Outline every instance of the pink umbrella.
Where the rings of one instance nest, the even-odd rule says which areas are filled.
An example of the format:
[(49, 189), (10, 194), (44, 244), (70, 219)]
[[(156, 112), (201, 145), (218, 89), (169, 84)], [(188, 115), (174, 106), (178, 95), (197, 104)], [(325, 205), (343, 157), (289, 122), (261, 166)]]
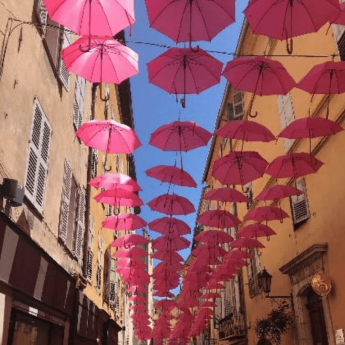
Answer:
[(217, 293), (213, 293), (209, 292), (211, 293), (206, 293), (201, 296), (200, 298), (202, 299), (221, 298), (221, 295)]
[(83, 124), (77, 131), (76, 134), (80, 140), (84, 142), (84, 144), (90, 147), (95, 148), (107, 153), (131, 153), (142, 144), (140, 142), (133, 129), (132, 129), (126, 125), (110, 120), (93, 120)]
[(133, 306), (132, 306), (128, 309), (133, 310), (147, 310), (147, 306), (143, 305), (135, 305)]
[(228, 188), (217, 188), (219, 189), (214, 189), (208, 192), (202, 196), (203, 199), (208, 200), (214, 200), (219, 201), (224, 203), (227, 202), (249, 202), (249, 199), (240, 192), (234, 189)]
[(134, 248), (127, 249), (123, 249), (119, 250), (112, 255), (113, 257), (118, 258), (130, 258), (147, 257), (148, 255), (147, 251), (141, 248), (133, 247)]
[(117, 260), (116, 265), (117, 267), (130, 268), (134, 268), (132, 267), (139, 268), (145, 268), (146, 266), (144, 262), (139, 258), (121, 258)]
[(142, 287), (144, 286), (138, 285), (139, 286), (132, 285), (128, 290), (128, 292), (139, 293), (147, 293), (147, 288)]
[(181, 262), (184, 260), (182, 256), (175, 252), (157, 251), (155, 253), (151, 255), (152, 258), (167, 262), (171, 264), (173, 262)]
[(175, 301), (169, 300), (160, 300), (155, 302), (154, 307), (157, 309), (162, 308), (164, 310), (170, 310), (174, 308), (176, 308), (177, 304)]
[(214, 134), (222, 137), (227, 138), (236, 139), (246, 141), (251, 141), (268, 142), (276, 140), (275, 136), (271, 132), (268, 128), (258, 123), (252, 121), (244, 120), (237, 120), (235, 121), (231, 121), (217, 130)]
[(146, 204), (151, 208), (151, 210), (163, 213), (170, 215), (186, 215), (195, 212), (195, 209), (193, 205), (187, 198), (174, 194), (170, 195), (168, 194), (164, 194), (153, 199)]
[(287, 41), (287, 50), (290, 55), (293, 51), (292, 38), (298, 36), (313, 32), (317, 32), (323, 25), (334, 17), (339, 11), (339, 0), (321, 0), (317, 2), (310, 0), (268, 0), (264, 1), (260, 0), (252, 0), (248, 5), (244, 12), (250, 26), (254, 33), (271, 37), (282, 40), (288, 40), (290, 37), (290, 45)]
[(266, 225), (260, 224), (250, 224), (237, 231), (236, 235), (239, 237), (246, 237), (253, 238), (262, 237), (266, 237), (268, 238), (273, 235), (276, 235), (276, 232)]
[(87, 183), (95, 188), (114, 189), (119, 186), (122, 188), (127, 189), (133, 191), (140, 191), (142, 190), (135, 180), (131, 178), (131, 177), (121, 173), (111, 173), (107, 174), (99, 175)]
[(148, 242), (149, 241), (142, 236), (134, 234), (127, 234), (129, 235), (125, 235), (118, 238), (110, 245), (113, 247), (125, 247), (125, 248), (130, 246), (142, 244), (147, 244)]
[(232, 248), (265, 248), (265, 246), (257, 240), (249, 238), (241, 238), (232, 242), (231, 245)]
[(183, 235), (190, 234), (191, 230), (187, 223), (183, 221), (176, 218), (170, 217), (164, 217), (152, 221), (148, 223), (148, 227), (152, 230), (156, 232), (160, 233), (164, 235), (172, 234), (177, 235)]
[(123, 206), (130, 207), (134, 207), (141, 206), (144, 204), (143, 202), (138, 195), (133, 192), (118, 188), (114, 190), (107, 190), (96, 195), (94, 198), (97, 202), (102, 203), (113, 205), (116, 207)]
[(218, 159), (214, 162), (212, 172), (212, 176), (219, 180), (223, 184), (229, 185), (232, 184), (238, 184), (243, 185), (254, 180), (259, 178), (263, 176), (267, 167), (268, 163), (265, 159), (263, 159), (259, 153), (252, 151), (234, 151), (221, 158)]
[(210, 210), (203, 213), (197, 218), (197, 222), (202, 224), (208, 226), (219, 228), (226, 228), (237, 227), (241, 222), (236, 216), (232, 215), (229, 211), (223, 210)]
[(158, 264), (157, 264), (154, 269), (157, 271), (163, 271), (171, 269), (171, 270), (180, 271), (184, 269), (184, 265), (179, 262), (172, 262), (170, 263), (166, 262), (162, 262)]
[(256, 200), (275, 200), (275, 201), (279, 200), (283, 198), (290, 197), (295, 195), (299, 195), (303, 194), (303, 192), (296, 188), (288, 185), (277, 185), (262, 191), (255, 199)]
[(233, 239), (230, 235), (223, 231), (215, 230), (208, 230), (200, 233), (196, 236), (194, 238), (196, 241), (201, 242), (213, 244), (226, 243), (230, 243)]
[[(236, 89), (251, 92), (253, 95), (248, 107), (248, 114), (252, 117), (256, 117), (256, 115), (251, 115), (251, 111), (253, 104), (255, 95), (286, 95), (292, 88), (296, 86), (296, 83), (288, 73), (282, 64), (278, 61), (266, 58), (262, 56), (257, 56), (255, 57), (240, 57), (228, 62), (222, 74)], [(253, 130), (255, 125), (251, 125), (251, 130)], [(254, 130), (258, 130), (258, 125)], [(265, 131), (270, 136), (270, 135)]]
[(192, 251), (192, 253), (193, 255), (198, 257), (199, 258), (203, 257), (207, 258), (211, 255), (213, 255), (213, 257), (222, 257), (227, 254), (227, 251), (226, 251), (222, 248), (216, 245), (203, 244), (198, 246)]
[(247, 252), (248, 251), (236, 250), (231, 250), (224, 258), (227, 260), (233, 260), (242, 259), (253, 258), (253, 255)]
[(274, 177), (279, 178), (296, 178), (317, 172), (323, 164), (323, 163), (314, 157), (304, 152), (298, 153), (291, 153), (278, 157), (271, 162), (267, 168), (266, 173)]
[(147, 224), (142, 218), (138, 216), (131, 213), (119, 213), (121, 214), (111, 216), (102, 221), (102, 227), (115, 230), (133, 230), (142, 228), (146, 226)]
[(175, 166), (160, 165), (149, 169), (145, 172), (147, 176), (157, 179), (160, 181), (169, 183), (170, 184), (175, 184), (181, 186), (196, 187), (197, 185), (192, 176), (182, 169)]
[(167, 244), (170, 244), (170, 248), (173, 248), (178, 251), (189, 247), (190, 241), (184, 238), (177, 235), (170, 235), (166, 236), (161, 236), (152, 241), (152, 246), (154, 249), (158, 249), (162, 250), (166, 248), (167, 248)]
[(79, 1), (71, 0), (44, 0), (46, 6), (51, 19), (67, 27), (79, 35), (113, 36), (128, 26), (132, 25), (135, 21), (134, 16), (134, 1), (130, 0), (83, 0)]
[(184, 48), (172, 48), (167, 51), (148, 63), (148, 67), (149, 81), (159, 87), (171, 94), (183, 94), (184, 98), (181, 105), (185, 106), (185, 94), (197, 94), (219, 83), (223, 64), (200, 48), (196, 51)]
[(163, 0), (158, 2), (154, 0), (145, 0), (146, 4), (150, 25), (153, 28), (166, 35), (176, 42), (206, 41), (210, 41), (221, 31), (226, 27), (235, 21), (235, 1), (231, 0), (224, 2), (221, 0), (185, 0), (181, 1), (167, 0)]
[(284, 211), (281, 208), (272, 206), (262, 206), (260, 207), (254, 208), (247, 213), (244, 217), (244, 219), (249, 220), (257, 221), (259, 222), (264, 221), (281, 220), (290, 216)]
[(329, 21), (331, 25), (332, 24), (345, 25), (345, 3), (340, 3), (340, 8), (341, 12), (340, 12), (336, 15)]

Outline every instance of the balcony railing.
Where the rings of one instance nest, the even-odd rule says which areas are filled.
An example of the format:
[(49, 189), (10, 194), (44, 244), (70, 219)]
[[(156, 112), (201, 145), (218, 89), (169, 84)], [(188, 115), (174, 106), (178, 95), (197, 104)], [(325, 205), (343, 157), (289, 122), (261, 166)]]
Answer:
[(243, 315), (241, 314), (233, 315), (235, 314), (231, 313), (229, 315), (219, 321), (219, 339), (235, 338), (240, 337), (244, 337), (246, 332), (245, 324)]

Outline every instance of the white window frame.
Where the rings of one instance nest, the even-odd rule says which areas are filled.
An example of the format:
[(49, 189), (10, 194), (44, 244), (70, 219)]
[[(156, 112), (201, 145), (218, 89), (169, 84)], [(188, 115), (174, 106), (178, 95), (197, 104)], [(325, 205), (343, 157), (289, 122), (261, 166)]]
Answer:
[[(243, 91), (237, 90), (232, 93), (232, 98), (233, 104), (232, 102), (233, 108), (233, 120), (237, 120), (240, 119), (244, 116), (245, 112), (244, 105), (244, 95)], [(242, 111), (240, 112), (236, 112), (236, 106), (237, 108), (240, 104), (242, 108)], [(235, 98), (239, 95), (240, 100), (236, 102), (234, 101), (236, 100)]]
[[(278, 95), (277, 98), (277, 102), (278, 110), (280, 118), (281, 126), (282, 129), (286, 128), (287, 126), (295, 120), (294, 111), (292, 100), (291, 93), (289, 93), (285, 95)], [(291, 148), (294, 142), (294, 139), (283, 138), (284, 148), (284, 150), (287, 154)]]
[[(305, 179), (303, 178), (297, 181), (296, 182), (297, 188), (303, 192), (303, 194), (297, 196), (293, 196), (290, 198), (291, 202), (291, 209), (292, 213), (293, 223), (295, 226), (306, 220), (310, 218), (311, 215), (310, 212), (306, 186)], [(306, 210), (304, 216), (297, 218), (296, 211), (297, 204), (298, 205), (302, 203), (302, 202), (306, 205), (304, 206)]]

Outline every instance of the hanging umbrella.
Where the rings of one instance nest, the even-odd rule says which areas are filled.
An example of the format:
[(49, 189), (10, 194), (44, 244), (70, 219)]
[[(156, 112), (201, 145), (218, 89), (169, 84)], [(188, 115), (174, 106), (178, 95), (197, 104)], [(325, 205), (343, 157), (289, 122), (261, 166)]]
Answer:
[(170, 263), (166, 262), (162, 262), (158, 264), (157, 264), (154, 269), (157, 271), (162, 271), (172, 269), (176, 271), (180, 271), (184, 269), (184, 265), (179, 262), (172, 262)]
[(209, 200), (214, 200), (219, 201), (223, 203), (228, 202), (249, 202), (249, 199), (244, 195), (240, 192), (234, 189), (228, 188), (217, 188), (219, 189), (214, 189), (208, 192), (202, 196), (202, 199)]
[(143, 305), (135, 305), (133, 306), (132, 306), (128, 309), (133, 310), (147, 310), (147, 306)]
[(196, 51), (184, 48), (172, 48), (167, 51), (148, 63), (148, 67), (149, 81), (159, 87), (171, 94), (184, 94), (182, 105), (185, 106), (185, 94), (197, 94), (219, 83), (223, 64), (200, 48)]
[(262, 224), (250, 224), (237, 231), (236, 236), (241, 237), (255, 238), (260, 237), (268, 237), (268, 238), (273, 235), (276, 235), (276, 232), (272, 229), (266, 225)]
[(143, 228), (147, 225), (146, 221), (145, 221), (140, 217), (131, 213), (122, 213), (108, 217), (104, 220), (102, 222), (102, 227), (115, 230), (133, 230)]
[[(254, 33), (271, 37), (278, 39), (287, 41), (287, 51), (290, 55), (293, 50), (293, 45), (292, 38), (298, 36), (313, 32), (317, 32), (323, 25), (334, 17), (339, 11), (339, 0), (321, 0), (317, 1), (303, 0), (251, 0), (244, 12), (246, 17), (251, 28)], [(288, 39), (291, 39), (289, 44)]]
[(50, 19), (70, 29), (79, 35), (113, 36), (127, 27), (132, 25), (135, 21), (134, 16), (134, 0), (82, 0), (78, 1), (72, 0), (44, 0)]
[(181, 186), (192, 187), (196, 187), (197, 185), (192, 176), (182, 169), (175, 166), (160, 165), (149, 169), (145, 172), (147, 176), (154, 178), (160, 181)]
[(236, 121), (231, 121), (217, 130), (214, 134), (225, 138), (236, 139), (249, 142), (259, 141), (260, 142), (268, 142), (276, 140), (275, 136), (271, 132), (269, 129), (262, 125), (253, 121), (243, 120), (234, 120)]
[(332, 18), (329, 22), (331, 24), (345, 25), (345, 3), (340, 3), (340, 9), (341, 11)]
[(195, 212), (195, 209), (193, 205), (187, 198), (174, 194), (170, 195), (168, 194), (164, 194), (153, 199), (146, 204), (151, 208), (151, 210), (159, 212), (170, 215), (186, 215)]
[(142, 236), (134, 234), (127, 234), (129, 235), (125, 235), (118, 238), (110, 245), (113, 247), (126, 247), (135, 245), (146, 244), (148, 243), (148, 240)]
[(97, 202), (102, 203), (113, 205), (116, 207), (123, 206), (130, 207), (134, 207), (141, 206), (144, 204), (143, 202), (138, 195), (133, 192), (118, 188), (114, 190), (107, 190), (96, 195), (94, 198)]
[(291, 153), (278, 157), (271, 162), (267, 168), (266, 173), (274, 177), (279, 178), (296, 178), (317, 172), (323, 164), (323, 163), (314, 157), (306, 153), (303, 152), (299, 153)]
[(277, 201), (284, 198), (303, 194), (303, 192), (296, 188), (291, 186), (285, 185), (277, 185), (262, 191), (255, 199), (256, 200), (272, 200)]
[(232, 215), (229, 211), (223, 210), (210, 210), (203, 213), (197, 218), (197, 222), (207, 226), (218, 228), (226, 228), (237, 227), (241, 222), (236, 216)]
[(144, 262), (141, 259), (137, 258), (122, 258), (124, 257), (120, 258), (116, 261), (116, 266), (118, 267), (129, 268), (133, 267), (138, 268), (145, 268), (146, 266)]
[(244, 219), (249, 220), (257, 221), (259, 222), (264, 221), (281, 220), (289, 217), (289, 215), (279, 207), (271, 206), (263, 206), (255, 208), (254, 208), (247, 213), (244, 217)]
[(154, 308), (158, 309), (169, 310), (176, 308), (177, 304), (175, 301), (171, 300), (158, 300), (160, 301), (156, 301), (154, 305)]
[(214, 177), (222, 183), (227, 185), (236, 184), (244, 185), (250, 182), (263, 176), (267, 167), (268, 163), (265, 159), (263, 159), (259, 153), (252, 151), (235, 151), (231, 152), (223, 157), (218, 159), (214, 162), (212, 172), (212, 176)]
[(192, 252), (193, 255), (198, 257), (199, 258), (203, 258), (201, 257), (207, 258), (211, 255), (213, 255), (213, 257), (222, 257), (227, 254), (227, 251), (217, 245), (213, 244), (203, 244), (198, 246), (197, 246)]
[(196, 236), (194, 238), (196, 241), (201, 242), (213, 244), (226, 243), (230, 243), (233, 239), (230, 235), (223, 231), (217, 230), (208, 230), (200, 233)]
[(150, 26), (155, 29), (164, 34), (176, 42), (210, 41), (221, 31), (235, 21), (235, 0), (230, 0), (225, 2), (221, 0), (183, 0), (179, 1), (171, 0), (163, 0), (158, 2), (155, 0), (145, 0), (147, 9)]
[[(255, 95), (263, 96), (264, 95), (286, 95), (296, 84), (284, 67), (279, 61), (269, 59), (262, 56), (257, 56), (255, 57), (240, 57), (228, 62), (222, 74), (237, 90), (247, 91), (253, 93), (253, 95), (248, 108), (248, 113), (250, 117), (256, 117), (256, 115), (251, 115), (251, 111), (253, 104)], [(251, 129), (253, 130), (255, 125), (251, 125)], [(257, 125), (256, 130), (259, 129)]]
[(129, 126), (110, 120), (93, 120), (83, 124), (77, 131), (76, 135), (85, 145), (102, 151), (108, 153), (124, 153), (128, 154), (132, 152), (141, 145), (140, 141), (133, 130)]
[(235, 240), (231, 243), (231, 247), (234, 248), (265, 248), (265, 246), (257, 240), (249, 238), (241, 238), (236, 240)]
[(154, 249), (158, 249), (162, 250), (166, 248), (168, 244), (170, 244), (170, 248), (174, 248), (174, 250), (178, 251), (189, 247), (190, 243), (190, 241), (180, 236), (176, 235), (169, 235), (167, 236), (161, 236), (152, 241), (152, 246)]
[(120, 173), (108, 173), (110, 174), (106, 174), (100, 175), (88, 182), (88, 184), (98, 189), (100, 188), (109, 189), (115, 189), (115, 188), (120, 186), (121, 188), (126, 189), (133, 191), (140, 191), (142, 190), (135, 180), (130, 177), (130, 176)]
[(152, 258), (157, 259), (162, 261), (167, 262), (170, 264), (173, 262), (180, 262), (184, 261), (183, 257), (177, 253), (175, 252), (170, 252), (157, 250), (154, 254), (151, 255)]
[(179, 219), (171, 217), (164, 217), (152, 221), (148, 223), (148, 227), (152, 230), (156, 232), (160, 233), (164, 235), (172, 234), (177, 235), (183, 235), (190, 234), (191, 230), (187, 223)]
[(119, 250), (112, 255), (113, 257), (118, 258), (130, 258), (147, 257), (148, 255), (147, 251), (141, 248), (134, 247), (132, 248)]
[(139, 293), (147, 293), (147, 288), (142, 287), (144, 286), (138, 285), (139, 286), (132, 285), (128, 290), (128, 292)]

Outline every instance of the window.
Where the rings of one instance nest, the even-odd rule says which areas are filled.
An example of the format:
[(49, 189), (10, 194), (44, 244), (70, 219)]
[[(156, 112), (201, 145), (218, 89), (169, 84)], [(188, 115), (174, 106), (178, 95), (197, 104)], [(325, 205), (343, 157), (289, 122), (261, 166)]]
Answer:
[(305, 180), (304, 178), (296, 182), (296, 187), (304, 193), (298, 196), (293, 196), (290, 198), (291, 202), (291, 206), (293, 221), (293, 225), (297, 225), (306, 220), (310, 218), (310, 213), (307, 195), (306, 184), (305, 185)]
[(111, 106), (111, 120), (115, 121), (115, 112), (113, 106)]
[(84, 103), (85, 87), (86, 83), (85, 79), (82, 78), (78, 76), (76, 77), (75, 92), (74, 107), (73, 122), (75, 129), (77, 129), (81, 126), (83, 118), (84, 110)]
[(260, 293), (261, 289), (258, 282), (258, 274), (261, 270), (260, 257), (258, 249), (254, 248), (256, 249), (252, 249), (248, 252), (253, 255), (253, 258), (249, 259), (247, 259), (248, 264), (247, 268), (249, 293), (250, 297), (253, 297)]
[(97, 176), (98, 160), (98, 151), (96, 149), (92, 149), (91, 167), (91, 169), (92, 178), (95, 178)]
[(248, 183), (244, 186), (244, 188), (246, 197), (249, 199), (249, 202), (246, 203), (246, 207), (248, 211), (251, 207), (252, 207), (254, 202), (253, 197), (253, 193), (252, 182)]
[[(59, 78), (66, 90), (68, 91), (69, 87), (69, 77), (70, 75), (66, 67), (61, 55), (59, 57), (59, 61), (58, 72)], [(70, 45), (71, 41), (71, 34), (67, 30), (62, 28), (60, 34), (60, 50), (64, 49), (65, 48)]]
[(243, 92), (241, 91), (234, 91), (233, 95), (232, 93), (233, 107), (233, 117), (229, 120), (237, 120), (242, 118), (244, 114), (244, 101)]
[(51, 128), (41, 106), (40, 105), (37, 98), (34, 103), (33, 116), (33, 121), (30, 138), (29, 151), (25, 184), (25, 195), (32, 203), (38, 211), (42, 211), (48, 165), (51, 134)]
[(109, 107), (109, 99), (108, 101), (110, 90), (109, 85), (110, 84), (106, 83), (104, 85), (104, 95), (101, 96), (108, 100), (104, 102), (104, 113), (105, 119), (108, 119)]
[(92, 216), (90, 214), (89, 216), (89, 220), (88, 239), (88, 246), (86, 262), (86, 275), (89, 282), (92, 283), (92, 274), (93, 262), (92, 264), (93, 258), (93, 253), (92, 248), (93, 248), (94, 228), (94, 220)]
[[(280, 117), (281, 127), (283, 129), (289, 125), (289, 124), (295, 120), (291, 94), (289, 93), (286, 95), (278, 95), (277, 97), (277, 101), (278, 109)], [(284, 144), (284, 148), (285, 152), (288, 152), (293, 144), (294, 143), (294, 139), (288, 139), (284, 138), (283, 140)]]
[(99, 265), (97, 265), (96, 278), (96, 289), (97, 289), (99, 293), (101, 289), (102, 271), (102, 267)]
[(46, 26), (48, 19), (48, 13), (45, 5), (43, 1), (44, 0), (39, 0), (37, 1), (36, 12), (39, 24), (41, 24), (41, 27), (40, 27), (42, 34), (45, 34), (46, 32)]
[(108, 206), (107, 215), (108, 216), (112, 216), (113, 214), (113, 206), (109, 204)]
[(83, 252), (83, 243), (85, 227), (85, 205), (86, 201), (85, 192), (82, 188), (78, 188), (78, 209), (76, 221), (75, 236), (75, 242), (74, 253), (77, 258), (81, 261), (82, 260)]
[(120, 168), (120, 158), (119, 154), (116, 154), (116, 172), (119, 172)]
[(98, 243), (97, 262), (96, 281), (96, 288), (100, 293), (101, 288), (102, 274), (102, 266), (103, 268), (102, 261), (104, 256), (103, 245), (103, 239), (101, 234), (99, 234), (98, 239)]
[(111, 255), (111, 248), (109, 248), (106, 253), (105, 256), (104, 260), (105, 264), (104, 275), (104, 282), (105, 282), (104, 286), (105, 290), (104, 293), (105, 301), (109, 304), (113, 305), (115, 303), (116, 287), (116, 269), (115, 260)]

